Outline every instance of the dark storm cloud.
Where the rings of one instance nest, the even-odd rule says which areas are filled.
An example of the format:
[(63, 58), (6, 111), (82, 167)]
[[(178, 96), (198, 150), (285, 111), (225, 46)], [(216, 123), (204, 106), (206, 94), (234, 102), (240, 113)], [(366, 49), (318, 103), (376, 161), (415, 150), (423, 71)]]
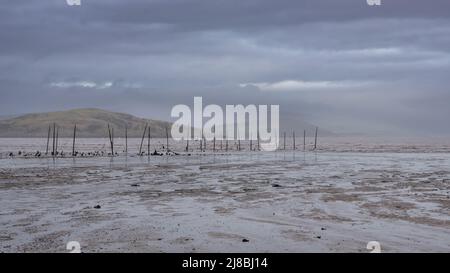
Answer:
[(81, 7), (68, 7), (64, 0), (40, 1), (17, 1), (4, 2), (0, 7), (0, 115), (81, 107), (98, 107), (169, 120), (170, 107), (179, 103), (192, 104), (193, 95), (203, 95), (205, 103), (280, 104), (282, 112), (301, 117), (338, 132), (357, 131), (372, 133), (414, 132), (419, 133), (450, 133), (450, 128), (442, 127), (450, 113), (449, 107), (443, 102), (449, 100), (450, 48), (450, 2), (446, 0), (427, 1), (384, 0), (381, 7), (368, 7), (365, 0), (310, 0), (306, 1), (232, 0), (190, 1), (186, 0), (154, 1), (82, 0)]

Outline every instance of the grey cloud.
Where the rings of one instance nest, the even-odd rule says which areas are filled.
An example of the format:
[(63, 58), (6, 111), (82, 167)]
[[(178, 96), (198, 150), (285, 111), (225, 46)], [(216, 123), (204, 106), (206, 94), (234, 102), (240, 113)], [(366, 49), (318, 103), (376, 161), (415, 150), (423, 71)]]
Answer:
[[(368, 7), (363, 0), (312, 0), (304, 1), (235, 0), (191, 1), (186, 0), (130, 1), (107, 0), (83, 1), (82, 7), (68, 7), (64, 0), (38, 1), (17, 0), (0, 5), (0, 97), (0, 115), (81, 107), (98, 107), (168, 120), (171, 106), (180, 103), (191, 103), (194, 95), (203, 95), (205, 103), (280, 104), (282, 111), (311, 121), (339, 132), (360, 131), (369, 133), (378, 132), (450, 133), (450, 129), (441, 127), (450, 113), (444, 101), (449, 99), (450, 49), (450, 2), (445, 0), (428, 1), (384, 0), (381, 7)], [(268, 93), (265, 89), (283, 86), (292, 88)], [(417, 126), (418, 122), (427, 126)]]

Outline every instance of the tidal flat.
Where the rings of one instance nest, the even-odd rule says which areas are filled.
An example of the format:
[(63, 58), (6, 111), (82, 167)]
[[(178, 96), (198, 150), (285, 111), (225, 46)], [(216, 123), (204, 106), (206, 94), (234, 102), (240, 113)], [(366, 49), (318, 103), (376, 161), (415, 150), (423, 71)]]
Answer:
[[(323, 143), (317, 151), (299, 149), (272, 152), (242, 151), (197, 151), (196, 142), (191, 143), (193, 151), (175, 156), (137, 156), (132, 149), (127, 157), (123, 153), (123, 147), (118, 148), (120, 155), (115, 157), (57, 158), (9, 157), (7, 152), (43, 150), (42, 139), (8, 139), (0, 142), (2, 155), (0, 161), (0, 252), (68, 252), (65, 245), (70, 241), (79, 241), (82, 252), (370, 252), (366, 248), (368, 241), (379, 241), (382, 252), (450, 252), (450, 156), (444, 144), (442, 149), (410, 144), (395, 144), (361, 150), (354, 143), (347, 148), (343, 145)], [(80, 140), (79, 150), (108, 150), (103, 139)], [(165, 140), (154, 140), (152, 150), (160, 149)], [(69, 150), (71, 140), (62, 140), (61, 149)], [(181, 151), (184, 144), (175, 144), (171, 146)], [(136, 147), (140, 140), (135, 140), (129, 147)]]

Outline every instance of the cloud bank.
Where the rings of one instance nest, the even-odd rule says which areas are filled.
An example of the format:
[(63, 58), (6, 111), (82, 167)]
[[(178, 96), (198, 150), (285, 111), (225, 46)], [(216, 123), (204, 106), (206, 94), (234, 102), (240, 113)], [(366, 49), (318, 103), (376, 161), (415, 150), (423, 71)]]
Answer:
[(426, 1), (416, 0), (385, 0), (380, 8), (367, 6), (364, 0), (308, 0), (296, 1), (248, 0), (244, 1), (230, 0), (201, 1), (193, 0), (152, 1), (136, 0), (127, 1), (111, 0), (83, 1), (80, 7), (69, 7), (63, 0), (41, 1), (16, 0), (0, 5), (0, 116), (40, 111), (58, 110), (79, 107), (97, 107), (168, 120), (172, 106), (178, 104), (190, 104), (194, 96), (203, 96), (205, 103), (279, 104), (282, 114), (301, 118), (338, 132), (352, 132), (414, 135), (425, 134), (450, 134), (448, 124), (450, 93), (450, 2), (445, 0)]

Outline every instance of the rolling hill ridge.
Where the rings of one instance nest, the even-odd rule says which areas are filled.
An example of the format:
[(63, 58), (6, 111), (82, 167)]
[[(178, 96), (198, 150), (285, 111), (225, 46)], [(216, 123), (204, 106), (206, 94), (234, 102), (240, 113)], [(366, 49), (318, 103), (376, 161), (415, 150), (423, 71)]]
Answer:
[(170, 129), (171, 123), (163, 121), (141, 118), (128, 114), (107, 111), (99, 109), (88, 108), (86, 109), (77, 109), (65, 111), (29, 114), (12, 118), (0, 120), (0, 137), (47, 137), (48, 129), (54, 122), (59, 128), (59, 137), (72, 137), (74, 125), (77, 124), (77, 137), (108, 137), (108, 123), (114, 130), (115, 137), (125, 137), (125, 128), (127, 128), (129, 137), (141, 137), (146, 123), (151, 127), (151, 135), (154, 137), (165, 137), (167, 127), (170, 135)]

